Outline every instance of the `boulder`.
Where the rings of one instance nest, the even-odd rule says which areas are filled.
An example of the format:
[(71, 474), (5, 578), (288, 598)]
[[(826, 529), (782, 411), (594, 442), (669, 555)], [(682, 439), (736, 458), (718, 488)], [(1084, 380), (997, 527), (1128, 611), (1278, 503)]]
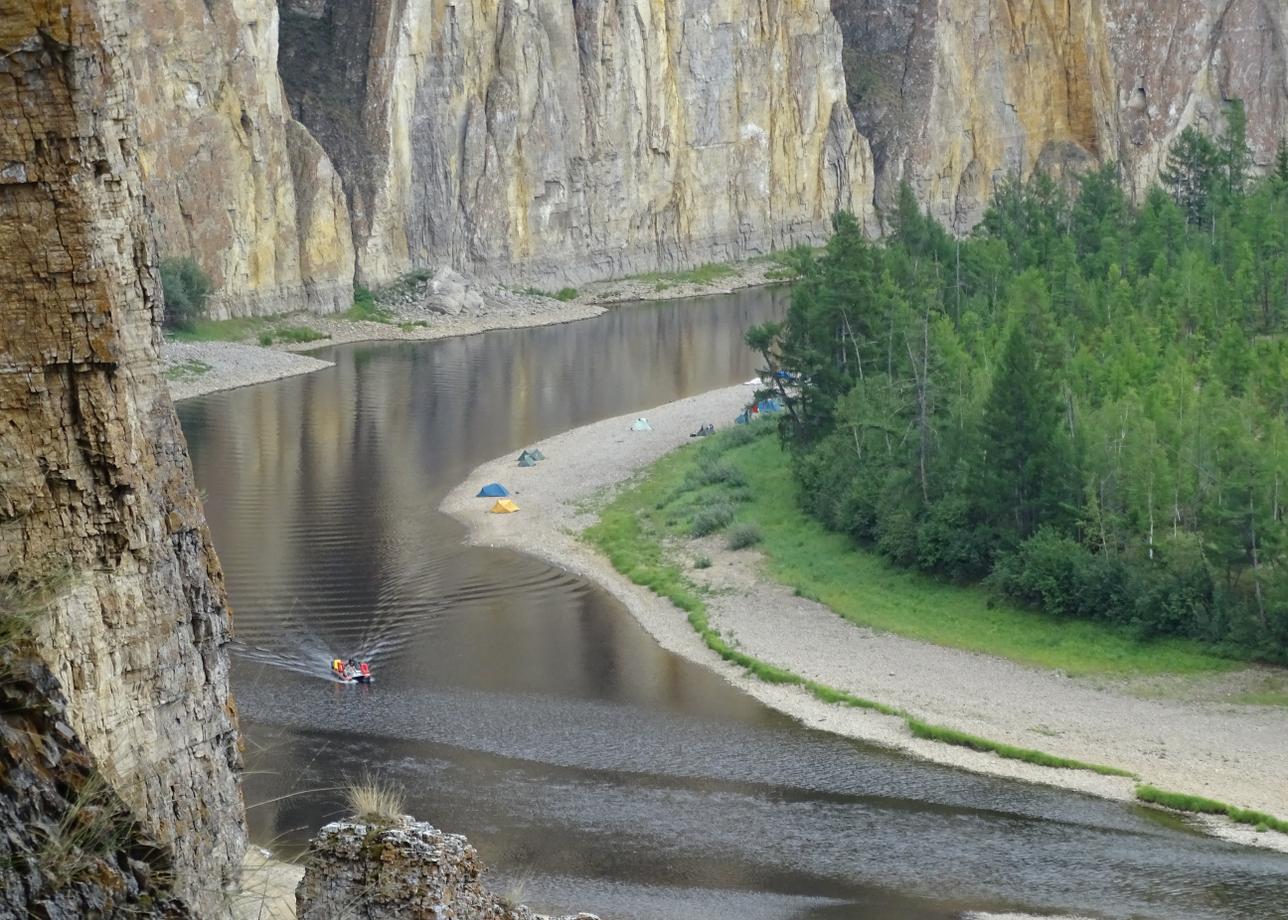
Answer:
[[(386, 825), (369, 825), (351, 821), (334, 822), (321, 829), (309, 848), (304, 876), (296, 890), (298, 920), (515, 920), (545, 920), (527, 908), (489, 890), (481, 880), (485, 866), (465, 837), (441, 831), (431, 825), (404, 816)], [(592, 914), (577, 914), (575, 920), (599, 920)]]

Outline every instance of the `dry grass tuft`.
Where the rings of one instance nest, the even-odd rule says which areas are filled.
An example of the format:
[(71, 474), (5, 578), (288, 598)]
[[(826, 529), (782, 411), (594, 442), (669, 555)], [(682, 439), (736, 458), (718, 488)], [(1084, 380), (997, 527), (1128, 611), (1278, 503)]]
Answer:
[(345, 792), (347, 805), (353, 817), (363, 823), (383, 825), (394, 824), (404, 813), (405, 794), (403, 789), (398, 785), (375, 778), (367, 777), (363, 781), (347, 786)]

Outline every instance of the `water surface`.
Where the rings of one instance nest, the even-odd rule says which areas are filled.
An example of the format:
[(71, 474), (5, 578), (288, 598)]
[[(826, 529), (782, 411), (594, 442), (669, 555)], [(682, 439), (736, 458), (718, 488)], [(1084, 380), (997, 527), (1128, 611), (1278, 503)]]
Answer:
[[(783, 296), (758, 290), (720, 298), (628, 308), (580, 323), (418, 344), (357, 345), (327, 350), (333, 370), (185, 402), (179, 409), (231, 595), (241, 644), (233, 680), (249, 745), (247, 795), (255, 840), (289, 849), (342, 811), (336, 787), (372, 768), (406, 786), (410, 812), (470, 838), (493, 869), (494, 883), (538, 907), (624, 918), (942, 918), (970, 909), (1074, 910), (1106, 917), (1288, 918), (1288, 859), (1212, 841), (1147, 811), (1087, 797), (938, 767), (803, 728), (656, 645), (611, 596), (578, 578), (522, 555), (462, 545), (463, 528), (435, 510), (442, 497), (481, 462), (566, 429), (747, 379), (757, 364), (740, 340), (745, 326), (781, 314)], [(379, 680), (371, 687), (341, 687), (325, 679), (328, 658), (353, 654), (370, 658)]]

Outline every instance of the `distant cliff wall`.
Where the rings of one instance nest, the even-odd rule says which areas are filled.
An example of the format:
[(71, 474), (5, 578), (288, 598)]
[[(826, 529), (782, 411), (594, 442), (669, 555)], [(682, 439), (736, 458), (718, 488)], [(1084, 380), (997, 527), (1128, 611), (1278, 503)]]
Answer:
[(150, 837), (173, 849), (177, 890), (203, 918), (219, 916), (245, 846), (235, 716), (227, 682), (229, 619), (222, 580), (172, 404), (157, 366), (159, 293), (137, 162), (136, 106), (126, 48), (130, 0), (7, 0), (0, 16), (0, 181), (0, 585), (42, 585), (56, 595), (34, 625), (34, 642), (64, 691), (71, 724)]
[(869, 155), (845, 103), (840, 33), (825, 0), (503, 0), (484, 4), (439, 0), (283, 0), (281, 70), (293, 110), (335, 162), (348, 190), (359, 274), (367, 282), (385, 281), (413, 267), (446, 264), (487, 276), (557, 283), (746, 256), (827, 236), (834, 211), (847, 208), (866, 218), (872, 193)]
[(351, 306), (354, 261), (346, 196), (326, 155), (291, 118), (278, 75), (278, 12), (275, 0), (138, 0), (128, 4), (130, 60), (137, 78), (141, 165), (162, 256), (191, 256), (212, 278), (215, 288), (209, 311), (217, 317), (308, 310), (325, 314)]
[(1280, 0), (831, 0), (844, 35), (849, 96), (860, 133), (869, 138), (874, 152), (878, 205), (890, 205), (901, 181), (908, 181), (931, 212), (961, 232), (977, 223), (997, 182), (1009, 175), (1030, 175), (1036, 167), (1057, 174), (1112, 160), (1122, 163), (1127, 184), (1138, 193), (1154, 180), (1171, 141), (1190, 123), (1213, 131), (1223, 127), (1223, 100), (1242, 99), (1247, 107), (1251, 139), (1258, 162), (1268, 163), (1288, 125), (1288, 8)]

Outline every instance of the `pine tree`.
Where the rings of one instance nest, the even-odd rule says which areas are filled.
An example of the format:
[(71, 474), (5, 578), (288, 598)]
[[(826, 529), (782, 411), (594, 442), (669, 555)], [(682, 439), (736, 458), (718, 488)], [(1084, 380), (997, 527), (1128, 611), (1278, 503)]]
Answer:
[(1253, 157), (1247, 141), (1247, 123), (1245, 107), (1242, 100), (1234, 99), (1227, 104), (1226, 118), (1227, 122), (1226, 129), (1216, 145), (1218, 161), (1222, 175), (1224, 193), (1230, 200), (1244, 193)]
[(1003, 345), (983, 419), (983, 444), (977, 498), (984, 516), (1001, 531), (1023, 540), (1034, 533), (1041, 524), (1051, 521), (1057, 514), (1069, 471), (1060, 429), (1062, 414), (1057, 392), (1049, 374), (1036, 361), (1041, 350), (1025, 333), (1022, 323), (1012, 323)]
[(1288, 183), (1288, 137), (1280, 140), (1276, 158), (1275, 175), (1281, 182)]
[(1193, 224), (1205, 224), (1209, 216), (1208, 210), (1220, 168), (1220, 155), (1215, 145), (1197, 127), (1186, 127), (1170, 148), (1160, 177), (1186, 215), (1187, 220)]

